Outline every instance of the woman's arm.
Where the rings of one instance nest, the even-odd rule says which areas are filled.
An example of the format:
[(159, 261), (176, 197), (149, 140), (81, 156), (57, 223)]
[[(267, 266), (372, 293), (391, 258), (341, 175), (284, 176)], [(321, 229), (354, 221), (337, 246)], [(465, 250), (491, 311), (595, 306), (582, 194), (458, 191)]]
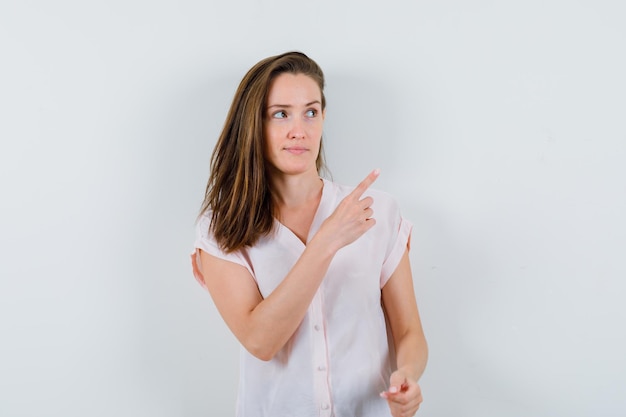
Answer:
[(262, 360), (270, 360), (285, 344), (296, 330), (303, 318), (337, 251), (360, 237), (375, 224), (370, 207), (373, 201), (371, 197), (360, 199), (362, 195), (378, 176), (378, 171), (373, 171), (340, 203), (331, 216), (326, 219), (318, 231), (308, 244), (299, 259), (281, 283), (267, 298), (263, 299), (249, 272), (242, 266), (215, 257), (203, 251), (201, 252), (202, 276), (218, 310), (231, 330), (245, 348), (252, 354)]
[(316, 242), (311, 242), (289, 273), (277, 288), (264, 300), (250, 273), (242, 266), (220, 259), (202, 251), (201, 258), (204, 280), (218, 310), (233, 333), (244, 347), (252, 354), (262, 360), (269, 360), (280, 350), (295, 331), (300, 323), (327, 270), (334, 253)]
[(422, 401), (421, 391), (418, 382), (426, 366), (428, 350), (415, 298), (409, 258), (407, 249), (398, 266), (382, 290), (382, 300), (391, 329), (396, 350), (397, 364), (397, 370), (391, 376), (389, 390), (380, 395), (387, 399), (393, 417), (399, 417), (413, 416)]

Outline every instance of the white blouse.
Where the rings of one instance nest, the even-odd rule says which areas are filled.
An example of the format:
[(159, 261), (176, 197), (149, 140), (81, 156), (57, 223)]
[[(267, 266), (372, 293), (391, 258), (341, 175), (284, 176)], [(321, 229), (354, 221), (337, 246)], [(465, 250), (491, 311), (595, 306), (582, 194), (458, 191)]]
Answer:
[[(299, 327), (284, 347), (268, 362), (257, 359), (242, 347), (240, 357), (240, 369), (237, 417), (372, 417), (391, 416), (385, 399), (380, 398), (379, 393), (387, 389), (390, 375), (395, 366), (391, 358), (393, 346), (390, 332), (388, 337), (386, 323), (381, 301), (381, 289), (395, 270), (409, 242), (412, 225), (401, 217), (397, 204), (387, 193), (369, 189), (365, 194), (374, 198), (373, 208), (376, 225), (355, 241), (337, 252)], [(261, 239), (253, 246), (228, 254), (221, 251), (209, 230), (210, 214), (204, 214), (197, 225), (196, 251), (192, 256), (195, 277), (201, 285), (205, 285), (201, 272), (198, 248), (219, 258), (244, 266), (250, 273), (263, 297), (267, 297), (280, 283), (306, 248), (301, 240), (286, 227), (277, 221), (274, 233)], [(315, 235), (324, 220), (331, 215), (338, 203), (354, 189), (325, 180), (321, 200), (310, 229), (307, 242)]]

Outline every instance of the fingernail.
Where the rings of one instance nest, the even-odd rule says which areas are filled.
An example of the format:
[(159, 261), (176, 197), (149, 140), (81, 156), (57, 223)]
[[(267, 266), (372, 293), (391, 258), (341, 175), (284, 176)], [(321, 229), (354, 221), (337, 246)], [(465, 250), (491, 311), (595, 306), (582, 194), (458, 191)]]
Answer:
[(390, 386), (389, 392), (392, 393), (396, 393), (398, 392), (398, 388), (396, 386), (392, 386), (391, 388)]
[(378, 168), (373, 171), (374, 173), (374, 175), (378, 176), (380, 173), (380, 168)]

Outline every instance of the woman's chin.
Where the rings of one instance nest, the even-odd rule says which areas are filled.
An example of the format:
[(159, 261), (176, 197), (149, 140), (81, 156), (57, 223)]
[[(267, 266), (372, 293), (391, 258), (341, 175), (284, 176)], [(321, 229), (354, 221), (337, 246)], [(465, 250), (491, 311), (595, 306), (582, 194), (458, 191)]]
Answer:
[(312, 166), (294, 165), (284, 165), (286, 166), (274, 167), (271, 171), (272, 174), (280, 175), (293, 176), (299, 176), (308, 174), (318, 176), (317, 170), (315, 166), (311, 167)]

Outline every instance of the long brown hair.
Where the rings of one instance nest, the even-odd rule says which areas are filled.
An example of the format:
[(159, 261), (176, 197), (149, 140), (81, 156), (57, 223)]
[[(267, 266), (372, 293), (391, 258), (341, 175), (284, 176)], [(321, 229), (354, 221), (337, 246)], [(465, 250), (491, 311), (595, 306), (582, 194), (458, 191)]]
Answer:
[[(225, 122), (223, 129), (212, 154), (210, 174), (201, 211), (201, 215), (211, 210), (211, 231), (221, 249), (228, 253), (256, 243), (261, 236), (269, 234), (272, 230), (274, 222), (274, 208), (267, 178), (264, 150), (263, 117), (270, 85), (274, 78), (283, 73), (304, 74), (313, 79), (320, 87), (322, 110), (325, 109), (326, 103), (323, 90), (325, 82), (322, 70), (312, 59), (300, 52), (288, 52), (280, 55), (269, 57), (259, 62), (249, 70), (242, 80), (236, 92)], [(321, 143), (316, 163), (318, 172), (325, 168)]]

